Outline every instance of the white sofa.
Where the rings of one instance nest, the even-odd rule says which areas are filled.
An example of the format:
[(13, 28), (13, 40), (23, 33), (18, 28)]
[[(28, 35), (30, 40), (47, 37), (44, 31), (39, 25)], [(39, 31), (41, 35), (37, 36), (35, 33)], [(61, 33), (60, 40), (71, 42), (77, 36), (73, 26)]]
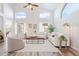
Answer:
[(12, 38), (8, 38), (8, 52), (13, 52), (24, 48), (25, 45), (24, 44), (22, 40)]
[[(62, 35), (64, 35), (67, 39), (67, 46), (70, 46), (69, 40), (68, 36), (67, 36), (62, 33), (56, 32), (52, 32), (52, 33), (48, 35), (48, 39), (55, 45), (53, 46), (60, 46), (59, 36), (60, 37)], [(63, 40), (62, 46), (65, 46), (65, 42)]]

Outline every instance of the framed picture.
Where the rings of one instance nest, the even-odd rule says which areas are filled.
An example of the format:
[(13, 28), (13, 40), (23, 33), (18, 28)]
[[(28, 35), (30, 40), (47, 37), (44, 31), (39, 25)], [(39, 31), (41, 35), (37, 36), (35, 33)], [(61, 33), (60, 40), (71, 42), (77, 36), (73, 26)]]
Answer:
[(32, 28), (32, 24), (29, 24), (29, 28)]
[(37, 24), (34, 24), (33, 27), (33, 29), (36, 29), (37, 28)]

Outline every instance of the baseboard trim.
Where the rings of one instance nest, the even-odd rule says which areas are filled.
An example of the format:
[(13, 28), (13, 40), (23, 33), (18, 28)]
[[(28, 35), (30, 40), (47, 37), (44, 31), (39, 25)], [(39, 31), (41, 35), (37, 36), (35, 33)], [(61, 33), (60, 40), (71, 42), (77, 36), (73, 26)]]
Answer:
[(78, 49), (74, 47), (70, 47), (73, 49), (78, 52), (79, 52), (79, 49)]
[[(61, 48), (65, 48), (65, 46), (61, 46)], [(59, 46), (54, 46), (57, 48), (59, 48)], [(66, 46), (67, 48), (71, 46)]]

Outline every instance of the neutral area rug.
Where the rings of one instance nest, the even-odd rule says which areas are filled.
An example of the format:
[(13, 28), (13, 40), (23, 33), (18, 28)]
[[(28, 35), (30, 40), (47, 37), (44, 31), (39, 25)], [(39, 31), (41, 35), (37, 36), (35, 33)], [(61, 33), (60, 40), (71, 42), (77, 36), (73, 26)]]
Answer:
[(9, 55), (18, 56), (61, 56), (62, 55), (59, 49), (55, 47), (47, 40), (45, 40), (44, 44), (26, 44), (26, 40), (22, 41), (25, 43), (25, 47), (21, 50), (15, 51), (16, 52)]

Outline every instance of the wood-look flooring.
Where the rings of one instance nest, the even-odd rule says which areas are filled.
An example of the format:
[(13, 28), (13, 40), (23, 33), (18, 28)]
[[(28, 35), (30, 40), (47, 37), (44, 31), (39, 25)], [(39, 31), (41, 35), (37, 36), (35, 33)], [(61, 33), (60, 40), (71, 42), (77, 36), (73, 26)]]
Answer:
[[(74, 50), (74, 49), (67, 47), (69, 48), (64, 48), (60, 49), (58, 49), (62, 52), (63, 56), (79, 56), (79, 52)], [(7, 54), (6, 53), (6, 51), (5, 44), (1, 43), (0, 44), (0, 56)]]
[(62, 49), (58, 49), (62, 52), (63, 56), (79, 56), (79, 52), (71, 48), (60, 48)]

